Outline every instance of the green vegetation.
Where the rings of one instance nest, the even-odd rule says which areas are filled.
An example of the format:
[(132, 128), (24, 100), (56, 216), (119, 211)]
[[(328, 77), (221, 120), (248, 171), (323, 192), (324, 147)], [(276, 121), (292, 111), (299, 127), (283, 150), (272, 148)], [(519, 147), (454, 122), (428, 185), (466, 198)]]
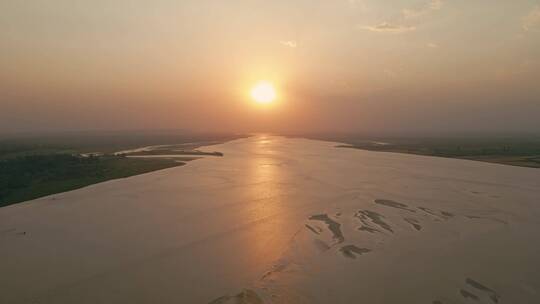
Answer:
[[(195, 149), (202, 145), (215, 144), (239, 137), (239, 135), (215, 134), (196, 134), (177, 131), (147, 131), (145, 132), (87, 132), (41, 135), (24, 135), (0, 139), (0, 207), (52, 194), (71, 190), (112, 179), (116, 179), (182, 165), (201, 156), (222, 156), (221, 152), (202, 152)], [(142, 151), (125, 153), (121, 155), (114, 155), (115, 152), (156, 145), (166, 145), (158, 148)], [(169, 155), (175, 155), (175, 157), (154, 157), (150, 158), (140, 157), (126, 157), (126, 155)]]
[(185, 164), (181, 162), (177, 162), (169, 159), (135, 159), (118, 156), (83, 157), (69, 154), (42, 154), (38, 155), (29, 155), (0, 160), (0, 207), (15, 203), (33, 199), (47, 195), (71, 190), (112, 179), (121, 178)]
[(404, 153), (442, 157), (466, 159), (517, 166), (540, 168), (540, 139), (538, 136), (518, 137), (489, 136), (481, 137), (457, 137), (435, 138), (399, 138), (395, 137), (379, 138), (370, 138), (351, 136), (327, 136), (317, 138), (346, 143), (345, 145), (339, 145), (337, 147), (363, 149), (373, 151)]
[(163, 145), (176, 145), (189, 150), (194, 149), (202, 145), (214, 144), (241, 137), (243, 135), (219, 134), (197, 134), (178, 131), (144, 131), (137, 132), (118, 131), (114, 132), (86, 132), (58, 133), (43, 135), (30, 134), (14, 136), (10, 136), (4, 135), (3, 139), (0, 135), (0, 159), (2, 159), (24, 155), (44, 155), (56, 153), (90, 153), (99, 152), (105, 154), (110, 154), (115, 152), (148, 146)]

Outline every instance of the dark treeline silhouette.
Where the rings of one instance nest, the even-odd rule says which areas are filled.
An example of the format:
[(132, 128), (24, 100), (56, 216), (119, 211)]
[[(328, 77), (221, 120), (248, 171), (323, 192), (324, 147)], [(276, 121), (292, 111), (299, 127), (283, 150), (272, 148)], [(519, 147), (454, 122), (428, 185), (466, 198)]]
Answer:
[(61, 153), (59, 154), (29, 155), (0, 160), (0, 207), (14, 203), (36, 198), (41, 196), (75, 189), (98, 182), (138, 174), (169, 167), (182, 165), (183, 163), (162, 159), (132, 159), (121, 156), (83, 156)]

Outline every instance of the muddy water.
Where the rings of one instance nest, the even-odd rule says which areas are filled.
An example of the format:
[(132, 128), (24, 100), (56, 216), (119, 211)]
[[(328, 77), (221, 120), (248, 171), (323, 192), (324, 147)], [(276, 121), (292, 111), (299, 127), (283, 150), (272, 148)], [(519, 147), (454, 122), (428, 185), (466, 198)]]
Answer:
[(468, 161), (336, 148), (334, 143), (277, 137), (256, 136), (200, 149), (223, 152), (225, 157), (199, 159), (184, 166), (100, 184), (0, 209), (0, 303), (469, 303), (540, 303), (540, 170)]

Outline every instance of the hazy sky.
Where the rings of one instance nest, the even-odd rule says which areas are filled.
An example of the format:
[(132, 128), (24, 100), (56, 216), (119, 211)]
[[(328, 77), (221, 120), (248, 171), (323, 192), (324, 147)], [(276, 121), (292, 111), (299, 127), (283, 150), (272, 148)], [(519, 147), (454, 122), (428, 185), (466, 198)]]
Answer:
[[(47, 130), (110, 129), (170, 129), (175, 128), (247, 132), (268, 131), (431, 132), (540, 131), (540, 1), (518, 0), (321, 0), (273, 1), (135, 0), (127, 1), (30, 0), (26, 1), (0, 0), (0, 130), (5, 132)], [(247, 98), (251, 86), (261, 79), (274, 83), (280, 98), (270, 107), (259, 107)]]

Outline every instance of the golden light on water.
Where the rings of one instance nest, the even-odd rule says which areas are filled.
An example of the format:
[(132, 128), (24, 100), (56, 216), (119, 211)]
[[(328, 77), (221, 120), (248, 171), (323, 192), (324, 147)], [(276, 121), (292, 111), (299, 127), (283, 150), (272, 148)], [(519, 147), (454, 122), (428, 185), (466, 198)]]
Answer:
[(263, 104), (267, 104), (271, 103), (275, 100), (277, 96), (276, 91), (272, 83), (271, 83), (267, 81), (262, 81), (258, 83), (251, 89), (251, 90), (250, 94), (253, 100), (258, 103)]

